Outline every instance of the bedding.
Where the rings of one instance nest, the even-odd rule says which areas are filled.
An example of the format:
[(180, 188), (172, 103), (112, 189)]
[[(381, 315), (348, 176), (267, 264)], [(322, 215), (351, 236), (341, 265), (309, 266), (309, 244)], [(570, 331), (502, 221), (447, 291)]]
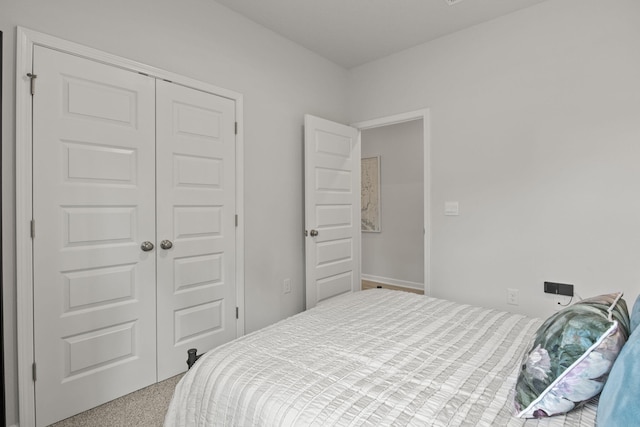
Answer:
[(327, 301), (310, 310), (238, 339), (203, 355), (178, 383), (165, 419), (165, 426), (447, 426), (556, 426), (595, 425), (596, 401), (592, 400), (568, 414), (540, 420), (516, 418), (514, 408), (514, 389), (522, 358), (533, 335), (542, 322), (538, 319), (397, 291), (374, 289), (344, 295)]

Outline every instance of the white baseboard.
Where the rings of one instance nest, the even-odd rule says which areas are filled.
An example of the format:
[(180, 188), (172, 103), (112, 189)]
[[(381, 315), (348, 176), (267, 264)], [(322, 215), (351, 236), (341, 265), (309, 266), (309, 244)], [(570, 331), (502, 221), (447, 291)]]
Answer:
[(422, 283), (413, 282), (396, 279), (377, 276), (366, 274), (361, 274), (361, 279), (380, 283), (390, 285), (397, 286), (424, 291), (424, 284)]

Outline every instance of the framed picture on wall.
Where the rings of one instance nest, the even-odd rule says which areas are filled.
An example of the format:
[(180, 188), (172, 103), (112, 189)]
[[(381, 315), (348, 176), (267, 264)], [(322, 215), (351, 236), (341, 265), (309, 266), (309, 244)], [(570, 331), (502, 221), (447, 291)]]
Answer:
[(380, 170), (381, 159), (380, 155), (361, 159), (361, 231), (366, 232), (381, 232), (380, 199)]

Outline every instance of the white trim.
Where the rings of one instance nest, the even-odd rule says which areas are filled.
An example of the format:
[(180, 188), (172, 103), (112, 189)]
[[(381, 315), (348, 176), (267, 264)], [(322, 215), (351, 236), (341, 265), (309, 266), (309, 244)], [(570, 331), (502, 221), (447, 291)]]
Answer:
[(243, 114), (244, 108), (242, 95), (238, 95), (235, 99), (236, 111), (237, 132), (236, 137), (236, 213), (238, 216), (238, 225), (236, 231), (236, 303), (239, 308), (239, 316), (236, 324), (237, 330), (237, 337), (245, 335), (245, 304), (244, 245), (245, 225), (244, 218), (244, 125)]
[(431, 132), (430, 109), (422, 110), (424, 146), (423, 151), (424, 181), (423, 188), (424, 196), (424, 206), (423, 211), (425, 228), (424, 231), (424, 274), (425, 288), (424, 286), (425, 295), (431, 295), (431, 249), (432, 229), (431, 206), (432, 167), (431, 162)]
[(32, 70), (32, 60), (33, 42), (27, 33), (18, 26), (16, 41), (16, 185), (16, 275), (18, 366), (18, 398), (20, 423), (25, 426), (35, 426), (35, 385), (31, 378), (34, 355), (33, 338), (32, 245), (30, 234), (30, 221), (32, 217), (32, 135), (31, 130), (32, 116), (29, 78), (25, 75)]
[(424, 156), (423, 160), (424, 174), (424, 234), (424, 278), (425, 282), (423, 287), (425, 295), (430, 295), (431, 286), (430, 285), (431, 281), (430, 274), (431, 270), (430, 266), (431, 236), (431, 181), (431, 139), (430, 110), (427, 108), (398, 114), (390, 116), (358, 122), (350, 125), (360, 130), (360, 131), (385, 126), (421, 119), (423, 120), (423, 130), (424, 146), (423, 150)]
[(361, 279), (379, 283), (413, 289), (424, 291), (424, 283), (420, 283), (416, 282), (406, 281), (398, 279), (382, 277), (378, 276), (365, 274), (361, 274)]
[(364, 130), (406, 122), (421, 119), (423, 119), (429, 115), (429, 109), (418, 110), (374, 119), (358, 122), (350, 125), (357, 128), (360, 130)]
[(101, 51), (79, 44), (21, 27), (17, 27), (16, 48), (16, 260), (18, 363), (18, 398), (20, 423), (25, 426), (35, 425), (35, 386), (32, 380), (32, 365), (34, 358), (33, 333), (33, 295), (32, 291), (33, 275), (32, 243), (30, 235), (30, 221), (32, 217), (32, 134), (31, 130), (32, 118), (30, 87), (29, 79), (26, 74), (32, 72), (33, 50), (35, 46), (41, 46), (135, 72), (146, 74), (152, 77), (170, 81), (174, 83), (234, 100), (238, 132), (236, 136), (236, 212), (239, 218), (236, 234), (236, 302), (241, 314), (237, 323), (237, 336), (243, 336), (245, 331), (244, 278), (244, 168), (243, 95), (239, 93)]

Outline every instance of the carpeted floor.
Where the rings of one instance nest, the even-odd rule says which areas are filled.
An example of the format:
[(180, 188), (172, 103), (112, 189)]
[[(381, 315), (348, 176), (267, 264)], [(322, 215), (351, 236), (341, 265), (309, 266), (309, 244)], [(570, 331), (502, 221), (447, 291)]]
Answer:
[(142, 427), (149, 427), (162, 426), (167, 409), (175, 387), (182, 375), (174, 377), (122, 397), (95, 408), (54, 424), (50, 427), (127, 427), (131, 426)]

